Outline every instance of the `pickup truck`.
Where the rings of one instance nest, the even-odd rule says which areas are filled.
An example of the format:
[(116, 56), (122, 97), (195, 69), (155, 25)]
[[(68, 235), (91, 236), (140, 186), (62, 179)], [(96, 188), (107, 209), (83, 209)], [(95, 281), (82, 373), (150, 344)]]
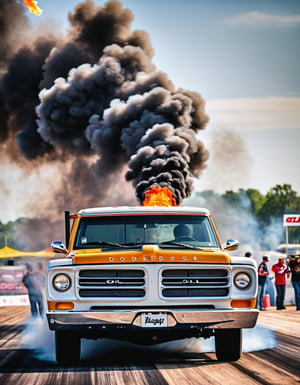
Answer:
[(250, 258), (231, 256), (229, 252), (238, 248), (238, 241), (230, 240), (222, 244), (210, 212), (206, 209), (187, 207), (152, 207), (139, 206), (135, 207), (107, 207), (83, 209), (75, 214), (65, 213), (66, 241), (52, 241), (52, 250), (65, 255), (49, 262), (46, 283), (48, 309), (46, 314), (50, 330), (55, 330), (56, 362), (61, 365), (74, 364), (80, 360), (81, 339), (92, 339), (105, 338), (123, 340), (138, 344), (150, 345), (188, 338), (214, 338), (216, 358), (222, 361), (234, 361), (240, 359), (242, 348), (242, 328), (254, 328), (259, 313), (256, 308), (257, 280), (256, 262)]

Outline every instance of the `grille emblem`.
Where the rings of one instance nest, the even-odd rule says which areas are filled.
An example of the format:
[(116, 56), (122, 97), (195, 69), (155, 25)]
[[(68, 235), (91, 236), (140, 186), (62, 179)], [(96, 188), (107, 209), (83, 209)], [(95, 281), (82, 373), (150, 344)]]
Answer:
[(182, 284), (187, 285), (192, 285), (199, 284), (202, 282), (198, 279), (183, 279), (182, 282)]
[(118, 279), (109, 279), (104, 282), (108, 285), (112, 285), (121, 284), (123, 283)]

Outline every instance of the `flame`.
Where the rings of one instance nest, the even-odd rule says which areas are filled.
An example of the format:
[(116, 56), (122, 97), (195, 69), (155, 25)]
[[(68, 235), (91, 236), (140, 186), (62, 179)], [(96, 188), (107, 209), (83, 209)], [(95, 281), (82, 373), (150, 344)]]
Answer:
[(155, 185), (150, 188), (152, 189), (146, 191), (145, 193), (145, 197), (143, 202), (143, 206), (176, 206), (176, 201), (172, 194), (172, 192), (166, 187), (162, 187)]
[(42, 13), (42, 9), (39, 8), (37, 1), (33, 0), (23, 0), (24, 6), (28, 7), (29, 11), (33, 14), (37, 16), (40, 16)]

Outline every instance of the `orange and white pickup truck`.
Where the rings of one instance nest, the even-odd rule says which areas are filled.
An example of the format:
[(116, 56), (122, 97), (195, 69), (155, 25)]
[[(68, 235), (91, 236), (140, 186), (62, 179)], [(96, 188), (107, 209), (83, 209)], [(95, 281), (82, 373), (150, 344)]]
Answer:
[(138, 344), (155, 344), (187, 338), (214, 337), (217, 360), (234, 361), (241, 357), (242, 328), (254, 328), (259, 313), (255, 308), (257, 289), (256, 262), (250, 258), (230, 256), (228, 252), (238, 247), (238, 241), (228, 240), (223, 247), (209, 210), (189, 207), (113, 207), (84, 209), (75, 214), (66, 213), (66, 242), (54, 241), (51, 246), (54, 251), (65, 254), (64, 258), (49, 261), (47, 275), (47, 318), (50, 329), (55, 331), (56, 341), (56, 359), (58, 364), (71, 364), (80, 360), (81, 339), (109, 338), (129, 341)]

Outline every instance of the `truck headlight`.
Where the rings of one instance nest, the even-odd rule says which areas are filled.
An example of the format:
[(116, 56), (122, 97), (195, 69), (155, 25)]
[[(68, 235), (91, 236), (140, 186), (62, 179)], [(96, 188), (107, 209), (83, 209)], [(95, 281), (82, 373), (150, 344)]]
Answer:
[(241, 272), (241, 273), (236, 274), (234, 278), (234, 282), (236, 286), (240, 289), (244, 289), (248, 288), (251, 282), (251, 280), (250, 276), (246, 273)]
[(58, 291), (63, 292), (69, 289), (71, 285), (71, 280), (69, 276), (65, 274), (57, 274), (53, 279), (53, 284), (54, 288)]

